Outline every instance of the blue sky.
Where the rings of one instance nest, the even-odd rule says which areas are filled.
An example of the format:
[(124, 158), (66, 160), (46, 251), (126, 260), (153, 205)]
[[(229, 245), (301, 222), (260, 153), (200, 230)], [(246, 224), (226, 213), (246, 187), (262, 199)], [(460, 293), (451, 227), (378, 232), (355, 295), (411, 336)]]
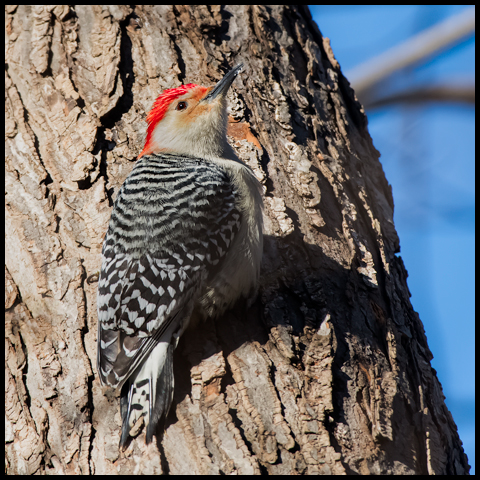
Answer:
[[(401, 254), (409, 274), (408, 283), (412, 296), (411, 300), (424, 325), (430, 349), (434, 355), (432, 363), (442, 384), (447, 404), (457, 425), (474, 474), (475, 470), (475, 400), (474, 315), (475, 209), (474, 201), (475, 113), (474, 106), (440, 103), (419, 105), (391, 105), (367, 112), (370, 133), (375, 146), (381, 153), (381, 160), (387, 179), (392, 186), (395, 205), (395, 224), (400, 238)], [(329, 6), (309, 6), (323, 35), (330, 38), (332, 48), (345, 76), (354, 67), (398, 44), (419, 32), (469, 7), (465, 5)], [(414, 84), (442, 81), (447, 82), (475, 78), (475, 39), (472, 38), (401, 74), (400, 80)]]

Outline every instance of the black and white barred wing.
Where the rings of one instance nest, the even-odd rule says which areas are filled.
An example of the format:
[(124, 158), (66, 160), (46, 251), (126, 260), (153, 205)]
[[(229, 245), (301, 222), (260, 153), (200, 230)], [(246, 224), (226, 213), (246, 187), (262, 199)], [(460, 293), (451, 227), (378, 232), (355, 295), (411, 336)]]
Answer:
[(98, 292), (99, 333), (98, 338), (98, 369), (102, 383), (118, 387), (136, 370), (167, 331), (170, 336), (176, 323), (180, 327), (185, 317), (190, 315), (192, 306), (206, 280), (215, 274), (239, 228), (240, 214), (234, 207), (235, 193), (226, 173), (216, 166), (192, 159), (156, 155), (142, 158), (123, 185), (116, 200), (103, 249), (103, 259)]
[(172, 264), (163, 264), (161, 259), (148, 254), (137, 259), (125, 255), (119, 267), (115, 258), (105, 262), (105, 276), (100, 278), (98, 303), (99, 311), (99, 343), (98, 366), (102, 382), (114, 386), (120, 386), (140, 364), (159, 340), (172, 322), (183, 320), (183, 310), (187, 308), (196, 292), (196, 285), (201, 282), (203, 272), (201, 265), (173, 268)]

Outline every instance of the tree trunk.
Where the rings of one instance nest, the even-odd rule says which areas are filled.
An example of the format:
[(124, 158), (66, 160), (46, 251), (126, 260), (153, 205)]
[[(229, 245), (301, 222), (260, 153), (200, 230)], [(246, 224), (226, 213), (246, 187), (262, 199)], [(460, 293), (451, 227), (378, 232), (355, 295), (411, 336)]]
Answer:
[[(229, 474), (369, 474), (468, 474), (467, 459), (434, 369), (422, 324), (412, 307), (394, 224), (392, 195), (367, 129), (367, 120), (329, 46), (304, 7), (272, 6), (6, 6), (6, 391), (6, 471), (10, 474), (107, 474), (112, 473)], [(114, 199), (143, 146), (146, 114), (161, 91), (185, 83), (214, 84), (228, 68), (242, 61), (246, 66), (231, 89), (230, 140), (241, 159), (249, 164), (265, 188), (265, 241), (259, 297), (249, 310), (241, 303), (218, 321), (207, 321), (184, 334), (175, 355), (176, 398), (163, 435), (147, 447), (143, 428), (123, 453), (117, 448), (120, 434), (119, 392), (101, 386), (96, 373), (96, 292), (102, 245)]]

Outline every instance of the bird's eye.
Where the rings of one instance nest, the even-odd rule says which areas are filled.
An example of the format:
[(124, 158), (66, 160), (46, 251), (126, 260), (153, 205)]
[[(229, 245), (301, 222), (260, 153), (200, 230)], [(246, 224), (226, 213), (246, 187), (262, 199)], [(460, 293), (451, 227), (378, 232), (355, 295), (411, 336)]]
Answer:
[(180, 102), (179, 102), (176, 108), (176, 110), (181, 110), (186, 109), (188, 105), (187, 104), (186, 102), (182, 101)]

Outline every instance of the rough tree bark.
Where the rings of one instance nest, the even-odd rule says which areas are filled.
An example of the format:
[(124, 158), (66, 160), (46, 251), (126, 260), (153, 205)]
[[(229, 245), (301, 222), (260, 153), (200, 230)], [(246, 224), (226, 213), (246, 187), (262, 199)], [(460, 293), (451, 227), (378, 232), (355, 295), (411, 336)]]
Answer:
[[(304, 7), (269, 6), (51, 6), (6, 6), (6, 301), (6, 471), (11, 474), (202, 473), (278, 474), (405, 473), (467, 474), (469, 467), (453, 420), (445, 404), (421, 322), (412, 308), (393, 220), (393, 197), (367, 129), (366, 117), (328, 45)], [(265, 187), (265, 243), (260, 295), (249, 311), (241, 304), (219, 320), (201, 325), (183, 337), (175, 356), (175, 404), (162, 440), (145, 448), (143, 429), (123, 454), (118, 451), (120, 424), (118, 392), (100, 386), (95, 370), (97, 323), (95, 278), (100, 266), (101, 246), (114, 199), (143, 145), (146, 113), (161, 90), (189, 82), (213, 85), (227, 68), (241, 61), (247, 66), (231, 90), (230, 140), (241, 158), (250, 165)]]

